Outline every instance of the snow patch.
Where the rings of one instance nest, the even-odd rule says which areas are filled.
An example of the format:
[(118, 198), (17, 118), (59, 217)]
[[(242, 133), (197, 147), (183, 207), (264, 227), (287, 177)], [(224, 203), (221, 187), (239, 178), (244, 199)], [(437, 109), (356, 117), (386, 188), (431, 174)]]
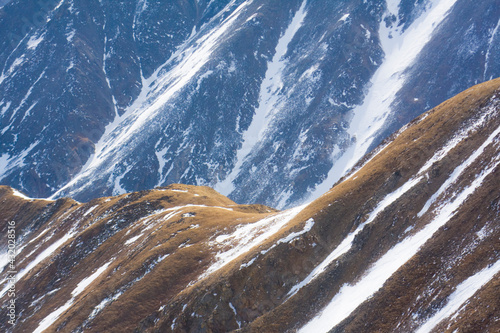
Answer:
[(203, 279), (249, 251), (274, 235), (304, 209), (308, 205), (302, 205), (265, 218), (257, 222), (244, 225), (237, 228), (232, 234), (220, 235), (209, 245), (214, 245), (219, 247), (228, 249), (216, 254), (214, 263), (200, 276), (199, 280)]
[[(38, 256), (16, 275), (16, 280), (19, 280), (30, 271), (37, 265), (45, 259), (51, 255), (64, 244), (64, 243), (75, 235), (75, 231), (70, 231), (70, 232), (54, 243), (47, 248), (41, 253)], [(0, 298), (4, 296), (10, 286), (8, 284), (0, 293)]]
[(111, 261), (101, 267), (94, 273), (90, 276), (82, 280), (72, 292), (72, 298), (66, 302), (63, 306), (59, 307), (43, 319), (39, 324), (37, 328), (33, 333), (40, 333), (44, 331), (50, 327), (61, 315), (73, 305), (76, 296), (77, 296), (86, 289), (87, 286), (89, 285), (98, 277), (105, 271), (111, 262)]
[(500, 134), (500, 125), (483, 143), (480, 147), (461, 164), (457, 167), (441, 186), (427, 201), (424, 206), (421, 210), (416, 216), (421, 217), (431, 206), (437, 199), (441, 195), (446, 192), (446, 191), (463, 173), (483, 152), (486, 147), (493, 143), (495, 138)]
[(124, 243), (124, 245), (128, 245), (133, 243), (142, 236), (144, 235), (142, 233), (129, 239)]
[(321, 262), (303, 281), (296, 285), (288, 292), (287, 297), (291, 297), (299, 291), (302, 288), (318, 277), (322, 273), (324, 272), (331, 263), (342, 255), (346, 253), (351, 249), (355, 238), (365, 227), (367, 225), (371, 223), (376, 219), (378, 215), (403, 195), (406, 193), (421, 181), (423, 177), (417, 177), (419, 178), (409, 180), (399, 188), (389, 194), (380, 201), (376, 207), (370, 214), (366, 221), (359, 225), (356, 230), (348, 234), (346, 238), (328, 255), (326, 259)]
[(111, 264), (112, 260), (102, 266), (91, 275), (88, 277), (82, 280), (72, 292), (71, 295), (74, 297), (78, 296), (81, 293), (95, 280), (107, 269), (110, 264)]
[(38, 36), (31, 36), (27, 43), (27, 49), (32, 50), (36, 49), (38, 46), (43, 40), (45, 36), (45, 33), (42, 34)]
[(82, 216), (86, 216), (96, 209), (96, 208), (100, 206), (98, 205), (96, 205), (92, 207), (85, 212)]
[(76, 31), (77, 30), (73, 29), (71, 31), (66, 34), (66, 38), (69, 44), (70, 42), (70, 45), (73, 41), (74, 37), (76, 33)]
[(350, 15), (349, 13), (345, 14), (337, 21), (340, 22), (346, 22), (347, 18), (348, 19)]

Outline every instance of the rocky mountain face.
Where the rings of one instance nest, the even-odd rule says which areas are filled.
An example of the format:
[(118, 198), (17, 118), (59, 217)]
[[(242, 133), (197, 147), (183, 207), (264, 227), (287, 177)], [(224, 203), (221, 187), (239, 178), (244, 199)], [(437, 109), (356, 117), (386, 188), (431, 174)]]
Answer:
[(177, 183), (210, 186), (239, 203), (259, 203), (281, 208), (317, 198), (378, 143), (415, 117), (472, 85), (500, 75), (500, 19), (500, 8), (496, 0), (473, 2), (466, 0), (354, 0), (346, 1), (194, 0), (172, 1), (44, 0), (38, 1), (16, 0), (1, 3), (0, 14), (0, 181), (34, 197), (72, 197), (81, 201)]
[[(173, 185), (80, 203), (72, 199), (42, 200), (29, 198), (7, 186), (0, 187), (0, 244), (7, 244), (7, 228), (15, 224), (18, 249), (14, 265), (18, 273), (15, 287), (17, 316), (16, 332), (431, 332), (498, 332), (500, 328), (500, 90), (500, 78), (473, 87), (416, 118), (409, 125), (387, 139), (320, 198), (289, 210), (277, 211), (262, 205), (239, 205), (210, 188), (185, 185)], [(3, 305), (9, 301), (10, 283), (3, 273), (0, 298)], [(11, 269), (6, 246), (2, 245), (0, 261), (4, 273)], [(13, 327), (0, 320), (1, 329), (12, 333)], [(5, 318), (7, 309), (2, 305), (1, 316)]]

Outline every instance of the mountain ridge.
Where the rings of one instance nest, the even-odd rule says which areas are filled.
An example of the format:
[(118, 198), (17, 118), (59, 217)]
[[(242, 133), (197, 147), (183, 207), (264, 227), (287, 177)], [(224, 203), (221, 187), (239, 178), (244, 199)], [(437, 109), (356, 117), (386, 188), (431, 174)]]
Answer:
[(500, 162), (500, 78), (467, 90), (417, 118), (383, 144), (320, 198), (305, 205), (279, 212), (261, 205), (238, 205), (210, 188), (178, 185), (79, 203), (69, 198), (52, 201), (24, 198), (8, 187), (0, 187), (0, 201), (5, 209), (0, 226), (6, 229), (8, 220), (15, 220), (19, 227), (19, 270), (21, 274), (18, 284), (19, 328), (24, 330), (99, 331), (134, 330), (138, 332), (192, 331), (281, 332), (439, 331), (494, 332), (500, 327), (499, 281), (500, 259), (498, 218), (500, 214), (499, 170)]

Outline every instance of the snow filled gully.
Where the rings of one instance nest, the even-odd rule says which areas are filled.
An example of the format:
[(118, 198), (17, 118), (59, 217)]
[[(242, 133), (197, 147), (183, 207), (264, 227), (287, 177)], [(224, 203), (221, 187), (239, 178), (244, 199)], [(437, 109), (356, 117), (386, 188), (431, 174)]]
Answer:
[[(327, 306), (308, 323), (300, 329), (301, 333), (312, 333), (327, 332), (343, 321), (359, 306), (379, 290), (390, 277), (412, 257), (416, 254), (421, 247), (443, 226), (456, 214), (459, 208), (482, 184), (486, 177), (492, 173), (500, 164), (500, 156), (496, 156), (487, 168), (481, 172), (473, 182), (454, 197), (442, 203), (435, 211), (435, 215), (429, 224), (425, 226), (422, 230), (398, 243), (370, 267), (362, 278), (355, 284), (344, 284)], [(452, 296), (461, 299), (470, 294), (471, 288), (479, 289), (489, 277), (493, 277), (499, 270), (496, 263), (492, 268), (479, 273), (458, 286)], [(443, 309), (436, 314), (436, 319), (431, 318), (428, 325), (433, 325), (455, 309), (454, 303), (450, 302)]]
[[(391, 112), (391, 105), (398, 91), (404, 86), (406, 78), (403, 73), (412, 66), (420, 53), (429, 41), (436, 28), (446, 17), (457, 0), (429, 0), (425, 11), (402, 33), (397, 21), (392, 26), (386, 27), (384, 20), (381, 20), (379, 30), (380, 42), (386, 58), (374, 74), (370, 83), (370, 88), (362, 104), (353, 109), (354, 115), (348, 131), (352, 138), (356, 139), (355, 144), (346, 150), (340, 158), (332, 155), (333, 165), (324, 181), (317, 186), (310, 196), (309, 200), (315, 199), (324, 193), (339, 179), (344, 175), (363, 157), (386, 122)], [(397, 17), (401, 0), (386, 0), (387, 6), (386, 17), (393, 15)]]
[(262, 82), (259, 94), (259, 105), (256, 109), (251, 123), (249, 127), (243, 134), (241, 148), (237, 151), (236, 162), (230, 174), (222, 181), (215, 185), (215, 189), (220, 193), (227, 196), (234, 190), (233, 180), (237, 177), (244, 162), (248, 156), (252, 153), (253, 149), (263, 138), (268, 127), (272, 117), (280, 107), (280, 94), (279, 92), (283, 85), (282, 78), (282, 73), (288, 62), (284, 57), (288, 50), (288, 46), (302, 25), (307, 13), (305, 9), (307, 0), (304, 0), (284, 33), (280, 38), (276, 46), (274, 55), (271, 61), (268, 62), (264, 80)]

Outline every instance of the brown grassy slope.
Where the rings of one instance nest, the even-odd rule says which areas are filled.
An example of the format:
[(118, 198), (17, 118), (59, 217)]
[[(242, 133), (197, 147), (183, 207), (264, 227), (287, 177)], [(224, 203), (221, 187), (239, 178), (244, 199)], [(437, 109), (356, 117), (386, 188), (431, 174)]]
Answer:
[[(17, 285), (18, 289), (17, 303), (25, 318), (16, 328), (23, 331), (33, 331), (46, 316), (72, 299), (71, 293), (81, 281), (89, 276), (105, 263), (111, 262), (107, 270), (81, 294), (74, 298), (72, 307), (61, 316), (50, 330), (70, 331), (83, 329), (87, 332), (108, 332), (132, 330), (140, 320), (156, 310), (198, 277), (210, 262), (218, 249), (210, 245), (209, 240), (221, 233), (229, 233), (238, 225), (256, 221), (276, 211), (261, 205), (238, 205), (209, 188), (180, 185), (173, 185), (165, 188), (128, 194), (116, 197), (96, 199), (84, 204), (61, 205), (40, 229), (32, 231), (26, 242), (48, 229), (50, 229), (29, 247), (40, 246), (25, 262), (29, 262), (52, 243), (73, 228), (76, 234), (41, 264), (32, 269)], [(11, 195), (9, 188), (3, 188), (3, 204), (11, 213), (3, 215), (8, 220), (15, 218), (21, 229), (33, 229), (33, 222), (41, 213), (38, 200), (31, 202)], [(104, 299), (116, 296), (119, 291), (122, 295), (109, 304), (92, 321), (88, 321), (89, 315)], [(125, 242), (142, 233), (141, 237), (129, 245)], [(180, 207), (177, 214), (170, 216), (173, 207)], [(42, 298), (36, 305), (31, 302), (38, 298)], [(21, 205), (27, 205), (27, 210), (20, 210)], [(19, 258), (30, 252), (23, 250)], [(44, 201), (44, 205), (56, 205), (49, 202)], [(145, 226), (152, 227), (144, 233)], [(52, 236), (44, 243), (45, 236)]]
[[(316, 283), (282, 305), (280, 299), (293, 285), (304, 278), (313, 267), (338, 245), (345, 236), (363, 221), (383, 196), (400, 186), (416, 173), (423, 164), (461, 128), (462, 124), (478, 117), (493, 95), (499, 91), (500, 80), (498, 79), (470, 89), (430, 111), (417, 119), (386, 148), (352, 177), (338, 184), (330, 191), (307, 207), (295, 223), (299, 223), (312, 216), (316, 222), (311, 232), (294, 244), (287, 245), (283, 244), (256, 261), (254, 267), (245, 275), (250, 277), (242, 290), (235, 291), (244, 300), (252, 300), (256, 303), (273, 304), (262, 311), (260, 315), (246, 316), (252, 323), (243, 331), (258, 332), (280, 332), (299, 326), (313, 313), (327, 303), (343, 283), (350, 282), (362, 273), (367, 266), (401, 239), (406, 229), (414, 223), (413, 218), (427, 200), (441, 185), (456, 166), (482, 143), (485, 139), (499, 124), (498, 116), (488, 122), (486, 127), (475, 133), (459, 145), (444, 159), (432, 167), (429, 173), (430, 180), (419, 184), (398, 201), (398, 205), (384, 212), (378, 222), (371, 225), (358, 235), (356, 242), (358, 251), (347, 254), (334, 263), (338, 268), (332, 270)], [(283, 283), (277, 290), (265, 276), (279, 276)], [(248, 292), (248, 286), (263, 286), (261, 290), (273, 292), (256, 295)], [(228, 277), (230, 285), (237, 285), (240, 278), (236, 273), (234, 278)], [(238, 313), (245, 312), (246, 304), (243, 300), (241, 308), (237, 308)], [(428, 223), (422, 219), (418, 225)]]
[[(474, 132), (430, 168), (425, 178), (385, 210), (355, 238), (353, 248), (331, 264), (323, 274), (285, 302), (288, 291), (307, 276), (346, 236), (365, 220), (382, 199), (412, 178), (427, 160), (463, 127), (483, 114), (493, 95), (499, 93), (500, 78), (470, 89), (419, 117), (376, 156), (349, 178), (345, 178), (319, 199), (309, 205), (280, 231), (257, 247), (201, 281), (196, 280), (213, 261), (220, 248), (210, 243), (219, 235), (231, 233), (237, 226), (257, 221), (273, 212), (264, 206), (240, 206), (208, 188), (180, 185), (95, 200), (85, 204), (65, 205), (46, 221), (55, 239), (72, 227), (77, 227), (77, 235), (58, 250), (58, 254), (36, 267), (20, 283), (19, 305), (23, 308), (26, 321), (19, 324), (21, 331), (32, 331), (43, 318), (68, 301), (75, 286), (107, 261), (111, 265), (94, 283), (75, 299), (71, 308), (60, 317), (51, 329), (60, 331), (111, 332), (126, 331), (167, 332), (173, 330), (179, 332), (222, 332), (239, 329), (246, 332), (275, 332), (294, 331), (330, 301), (343, 284), (356, 282), (376, 260), (404, 238), (419, 231), (432, 220), (436, 205), (420, 218), (415, 217), (425, 203), (448, 178), (455, 168), (483, 143), (485, 139), (500, 123), (498, 113), (489, 119), (485, 126)], [(498, 169), (474, 197), (461, 208), (459, 214), (435, 235), (421, 251), (388, 280), (385, 286), (342, 323), (339, 329), (352, 332), (391, 331), (401, 322), (402, 329), (412, 329), (444, 303), (452, 288), (443, 287), (445, 280), (453, 286), (499, 256), (496, 241), (498, 229), (458, 261), (455, 268), (447, 269), (463, 248), (470, 248), (476, 240), (472, 234), (492, 221), (498, 224)], [(477, 307), (468, 306), (449, 327), (497, 328), (496, 306), (484, 290), (494, 290), (496, 280), (484, 287), (472, 301)], [(10, 209), (9, 217), (15, 215), (21, 225), (29, 226), (36, 214), (52, 204), (34, 202), (23, 210), (21, 198), (0, 197)], [(488, 160), (498, 155), (498, 149), (490, 146), (483, 155), (458, 181), (447, 196), (469, 185)], [(118, 296), (90, 321), (89, 316), (103, 300)], [(212, 206), (179, 208), (178, 214), (170, 217), (168, 209), (186, 204)], [(307, 220), (313, 218), (314, 224), (310, 232), (301, 233)], [(299, 235), (290, 242), (277, 242), (293, 232)], [(143, 235), (130, 245), (125, 243), (138, 235)], [(32, 305), (33, 299), (44, 296), (37, 304)], [(27, 240), (37, 236), (34, 231)]]

